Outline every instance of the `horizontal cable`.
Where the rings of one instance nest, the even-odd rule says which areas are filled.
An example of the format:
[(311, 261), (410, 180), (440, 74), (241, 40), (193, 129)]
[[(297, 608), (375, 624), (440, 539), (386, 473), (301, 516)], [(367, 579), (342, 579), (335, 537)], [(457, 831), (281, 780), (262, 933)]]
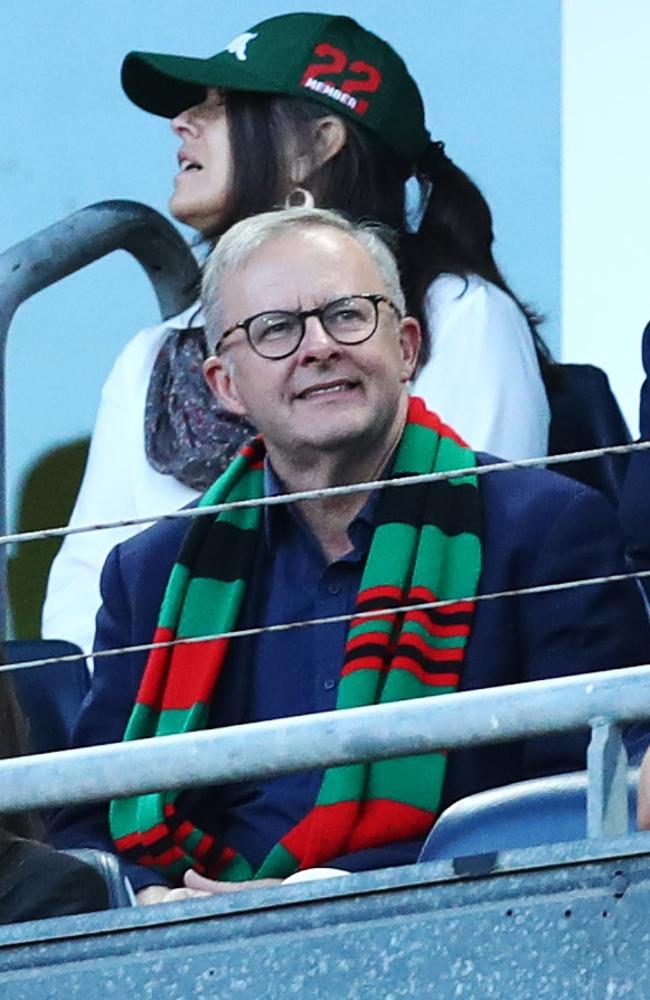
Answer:
[(165, 520), (192, 519), (198, 516), (216, 515), (231, 510), (255, 507), (266, 507), (360, 493), (382, 488), (399, 488), (454, 479), (470, 474), (480, 476), (517, 469), (544, 467), (576, 461), (585, 461), (611, 455), (623, 455), (650, 449), (650, 441), (640, 441), (629, 444), (612, 446), (551, 456), (499, 462), (474, 467), (441, 472), (421, 474), (386, 480), (379, 480), (289, 493), (200, 507), (185, 508), (175, 511), (78, 526), (68, 526), (0, 535), (0, 545), (44, 540), (97, 531), (150, 524)]
[[(387, 614), (400, 614), (412, 611), (434, 610), (465, 602), (484, 602), (507, 598), (545, 594), (576, 589), (583, 586), (591, 586), (622, 582), (650, 577), (650, 569), (625, 573), (547, 584), (458, 598), (375, 609), (364, 612), (354, 612), (338, 615), (244, 629), (192, 637), (183, 637), (160, 642), (153, 642), (102, 650), (91, 654), (93, 659), (168, 648), (176, 646), (258, 636), (264, 634), (314, 626), (348, 622), (354, 619), (369, 619)], [(76, 653), (55, 657), (48, 657), (11, 664), (0, 665), (0, 673), (80, 660), (90, 658), (86, 653)]]

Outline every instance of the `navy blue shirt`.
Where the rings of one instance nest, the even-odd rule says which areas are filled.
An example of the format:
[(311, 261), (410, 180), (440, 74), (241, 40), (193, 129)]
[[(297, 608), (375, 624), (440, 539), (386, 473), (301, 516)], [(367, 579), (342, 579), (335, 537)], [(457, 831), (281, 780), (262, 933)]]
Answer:
[[(328, 564), (320, 546), (295, 504), (263, 508), (267, 559), (256, 598), (246, 601), (242, 617), (248, 620), (256, 617), (259, 625), (286, 623), (343, 615), (353, 609), (373, 529), (372, 522), (377, 496), (375, 492), (347, 530), (352, 550), (342, 558)], [(252, 657), (252, 697), (250, 722), (335, 708), (338, 679), (349, 628), (349, 621), (295, 628), (287, 632), (266, 632), (256, 640)], [(268, 464), (265, 479), (265, 495), (277, 495), (286, 491)]]

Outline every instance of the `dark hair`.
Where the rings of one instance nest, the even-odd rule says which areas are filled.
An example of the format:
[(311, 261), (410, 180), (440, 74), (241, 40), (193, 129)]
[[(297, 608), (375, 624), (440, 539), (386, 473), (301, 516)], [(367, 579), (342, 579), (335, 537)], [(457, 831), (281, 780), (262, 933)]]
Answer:
[[(8, 673), (0, 671), (0, 760), (25, 755), (28, 751), (28, 729), (16, 695), (13, 683)], [(13, 836), (28, 837), (37, 837), (41, 832), (37, 818), (30, 813), (8, 814), (0, 813), (0, 839)], [(0, 662), (4, 662), (4, 658), (0, 656)]]
[[(398, 237), (397, 251), (409, 311), (419, 319), (425, 336), (419, 364), (425, 364), (430, 352), (430, 338), (426, 323), (425, 294), (432, 281), (444, 272), (465, 278), (475, 273), (500, 288), (518, 304), (527, 320), (545, 382), (553, 366), (551, 355), (538, 331), (540, 317), (517, 298), (499, 270), (492, 252), (494, 238), (490, 208), (476, 184), (440, 150), (434, 166), (416, 177), (424, 212), (417, 232), (406, 231), (406, 182), (413, 172), (411, 165), (369, 132), (346, 119), (347, 141), (341, 150), (324, 164), (316, 167), (305, 182), (319, 207), (336, 209), (356, 221), (364, 219), (378, 221), (393, 229)], [(205, 235), (213, 241), (240, 219), (281, 206), (291, 186), (290, 152), (313, 159), (313, 124), (326, 113), (321, 105), (306, 99), (271, 94), (236, 91), (224, 91), (232, 156), (231, 190), (218, 228)]]

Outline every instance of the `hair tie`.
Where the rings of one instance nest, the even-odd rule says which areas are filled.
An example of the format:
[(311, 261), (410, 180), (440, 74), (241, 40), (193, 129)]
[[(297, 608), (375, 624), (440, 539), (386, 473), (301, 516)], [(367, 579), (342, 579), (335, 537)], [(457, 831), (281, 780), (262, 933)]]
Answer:
[(417, 171), (432, 179), (442, 166), (451, 162), (445, 151), (445, 145), (443, 141), (437, 140), (431, 140), (418, 160), (417, 165)]

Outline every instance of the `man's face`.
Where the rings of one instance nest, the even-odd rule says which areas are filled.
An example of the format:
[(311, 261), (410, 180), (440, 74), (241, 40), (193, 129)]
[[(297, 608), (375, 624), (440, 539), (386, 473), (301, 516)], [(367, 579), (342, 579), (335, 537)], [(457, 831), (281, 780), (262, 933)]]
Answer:
[[(414, 319), (399, 320), (388, 304), (380, 303), (377, 330), (367, 341), (356, 345), (338, 344), (323, 328), (318, 317), (307, 318), (304, 338), (295, 353), (278, 361), (261, 357), (252, 350), (242, 329), (236, 331), (225, 340), (220, 357), (207, 360), (204, 372), (212, 389), (230, 411), (247, 416), (265, 437), (270, 453), (276, 449), (287, 458), (297, 458), (305, 450), (346, 450), (371, 446), (388, 438), (406, 399), (407, 384), (413, 373), (420, 343), (419, 327)], [(281, 234), (254, 251), (241, 266), (223, 276), (221, 317), (224, 329), (261, 312), (275, 310), (309, 310), (349, 295), (370, 293), (389, 294), (374, 260), (352, 237), (332, 228), (321, 226)]]

